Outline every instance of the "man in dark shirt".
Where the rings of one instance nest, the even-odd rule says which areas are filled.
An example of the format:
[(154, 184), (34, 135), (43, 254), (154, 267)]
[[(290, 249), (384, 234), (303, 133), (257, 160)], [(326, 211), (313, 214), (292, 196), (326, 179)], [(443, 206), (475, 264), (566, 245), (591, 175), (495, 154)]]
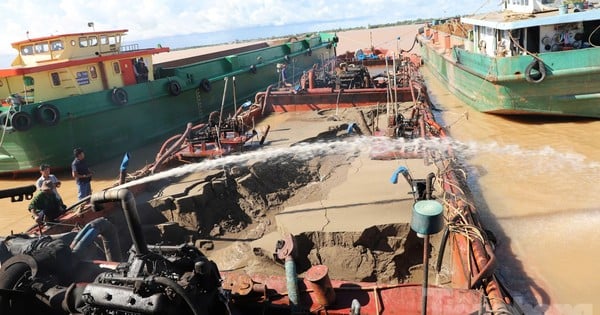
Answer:
[(88, 196), (92, 194), (91, 186), (92, 172), (89, 168), (85, 160), (85, 153), (81, 148), (77, 148), (73, 151), (75, 158), (72, 163), (72, 175), (75, 179), (78, 187), (78, 199), (81, 200)]
[(66, 210), (60, 199), (56, 195), (53, 190), (55, 184), (50, 180), (45, 180), (42, 184), (40, 191), (32, 200), (28, 208), (34, 217), (37, 223), (41, 223), (45, 221), (53, 221), (61, 215)]

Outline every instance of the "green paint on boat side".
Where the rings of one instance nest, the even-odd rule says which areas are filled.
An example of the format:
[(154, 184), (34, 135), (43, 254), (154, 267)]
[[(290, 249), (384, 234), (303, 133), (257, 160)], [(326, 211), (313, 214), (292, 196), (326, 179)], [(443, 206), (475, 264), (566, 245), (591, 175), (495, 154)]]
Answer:
[(446, 84), (449, 90), (467, 104), (479, 111), (500, 114), (558, 115), (600, 118), (600, 53), (600, 48), (591, 48), (558, 52), (541, 53), (536, 55), (545, 63), (547, 73), (545, 79), (538, 83), (530, 83), (525, 78), (526, 68), (535, 58), (521, 55), (494, 59), (486, 55), (470, 52), (456, 46), (448, 52), (435, 45), (429, 40), (419, 36), (422, 57), (425, 64), (438, 79)]
[[(254, 94), (279, 81), (276, 64), (289, 61), (289, 76), (300, 77), (304, 70), (335, 56), (332, 44), (333, 33), (318, 36), (302, 40), (174, 68), (155, 69), (155, 80), (121, 87), (128, 94), (128, 102), (121, 106), (112, 101), (112, 89), (43, 102), (22, 105), (21, 110), (32, 114), (42, 104), (53, 104), (60, 111), (60, 122), (54, 126), (45, 126), (35, 122), (29, 131), (4, 132), (0, 150), (0, 173), (37, 169), (41, 163), (48, 163), (54, 167), (70, 167), (73, 147), (81, 147), (87, 152), (86, 157), (92, 165), (145, 145), (168, 138), (174, 134), (182, 132), (188, 122), (194, 123), (206, 120), (210, 112), (221, 109), (225, 78), (229, 78), (224, 109), (229, 113), (233, 108), (232, 76), (235, 76), (237, 105), (249, 100), (254, 100)], [(175, 97), (169, 93), (168, 83), (175, 80), (181, 85), (181, 93)], [(205, 79), (210, 80), (211, 91), (202, 90), (201, 82)], [(155, 157), (139, 157), (151, 162)], [(256, 65), (256, 71), (249, 71), (252, 65)]]

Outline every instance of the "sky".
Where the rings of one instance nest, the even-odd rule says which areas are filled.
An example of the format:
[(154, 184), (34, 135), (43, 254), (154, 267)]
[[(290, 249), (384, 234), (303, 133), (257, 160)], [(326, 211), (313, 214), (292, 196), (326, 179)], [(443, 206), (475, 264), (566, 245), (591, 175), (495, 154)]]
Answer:
[[(307, 25), (307, 32), (319, 31), (318, 26), (328, 22), (338, 22), (340, 27), (354, 27), (389, 23), (420, 18), (437, 18), (485, 12), (497, 9), (501, 0), (490, 0), (486, 1), (464, 0), (458, 6), (456, 2), (444, 0), (416, 1), (400, 0), (376, 0), (360, 1), (338, 0), (287, 1), (269, 0), (105, 0), (98, 1), (81, 0), (0, 0), (0, 9), (3, 19), (0, 34), (0, 55), (9, 56), (8, 62), (0, 61), (0, 68), (6, 68), (17, 52), (9, 44), (26, 39), (64, 33), (73, 33), (119, 29), (128, 29), (127, 41), (143, 40), (152, 38), (265, 26), (281, 26), (297, 24)], [(87, 25), (90, 21), (94, 23), (93, 29)]]

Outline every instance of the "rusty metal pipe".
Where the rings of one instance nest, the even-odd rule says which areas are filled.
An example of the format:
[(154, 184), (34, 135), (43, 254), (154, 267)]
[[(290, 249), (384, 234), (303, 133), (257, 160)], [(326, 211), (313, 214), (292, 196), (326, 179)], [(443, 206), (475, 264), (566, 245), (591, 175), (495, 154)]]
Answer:
[(135, 199), (132, 193), (128, 189), (123, 188), (116, 190), (107, 190), (96, 193), (91, 196), (90, 202), (94, 211), (99, 211), (101, 203), (113, 202), (120, 201), (123, 209), (124, 215), (132, 240), (135, 250), (136, 255), (145, 255), (149, 253), (148, 247), (143, 234), (139, 216), (136, 206)]
[(433, 183), (433, 179), (437, 176), (432, 172), (428, 174), (426, 180), (426, 196), (425, 196), (427, 200), (431, 200), (432, 199)]
[[(470, 284), (470, 288), (472, 289), (482, 280), (490, 276), (493, 272), (496, 266), (496, 257), (493, 252), (491, 248), (490, 244), (485, 244), (484, 247), (485, 251), (489, 257), (489, 260), (482, 257), (477, 257), (480, 255), (474, 255), (478, 265), (484, 261), (483, 267), (480, 272), (478, 272), (472, 280)], [(473, 248), (482, 246), (480, 242), (473, 242)]]

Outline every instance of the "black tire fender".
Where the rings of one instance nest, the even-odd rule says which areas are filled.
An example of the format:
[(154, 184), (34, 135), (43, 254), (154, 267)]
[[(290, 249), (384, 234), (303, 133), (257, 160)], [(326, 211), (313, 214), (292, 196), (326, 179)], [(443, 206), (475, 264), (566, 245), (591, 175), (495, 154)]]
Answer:
[[(17, 263), (3, 269), (0, 275), (0, 289), (11, 290), (16, 289), (21, 282), (26, 280), (26, 278), (30, 276), (30, 267), (24, 263)], [(0, 295), (0, 314), (21, 314), (26, 313), (29, 303), (22, 299), (12, 299), (7, 296)]]
[(113, 102), (117, 105), (124, 105), (128, 103), (128, 95), (126, 91), (124, 89), (120, 88), (114, 88), (112, 91), (112, 95), (111, 97)]
[(169, 93), (173, 96), (177, 96), (181, 94), (182, 90), (182, 88), (179, 82), (177, 81), (169, 81), (168, 84), (168, 89)]
[(18, 131), (25, 131), (29, 130), (32, 126), (33, 125), (33, 121), (32, 117), (29, 113), (25, 112), (15, 112), (11, 117), (11, 124), (14, 129)]
[(34, 116), (37, 122), (43, 125), (48, 126), (53, 126), (57, 124), (60, 120), (60, 113), (57, 107), (51, 104), (46, 103), (41, 105), (37, 107), (36, 111), (34, 112)]
[(200, 87), (203, 91), (208, 92), (210, 92), (212, 87), (210, 81), (208, 79), (204, 78), (205, 79), (202, 79), (200, 83)]
[(539, 60), (540, 59), (535, 59), (526, 67), (525, 74), (525, 78), (528, 82), (533, 83), (539, 83), (543, 81), (545, 79), (546, 75), (546, 70), (543, 61)]

